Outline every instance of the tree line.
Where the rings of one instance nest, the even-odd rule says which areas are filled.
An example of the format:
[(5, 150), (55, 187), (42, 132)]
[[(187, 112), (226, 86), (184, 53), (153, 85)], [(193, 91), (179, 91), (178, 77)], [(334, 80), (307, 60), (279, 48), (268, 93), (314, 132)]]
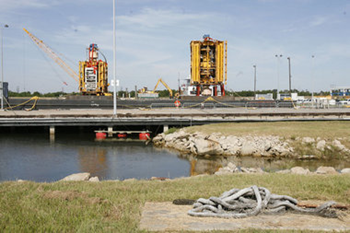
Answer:
[[(70, 95), (81, 95), (80, 93), (74, 92), (68, 93), (60, 91), (61, 92), (56, 92), (42, 93), (37, 91), (33, 92), (28, 91), (22, 92), (17, 92), (9, 91), (9, 97), (31, 97), (35, 96), (42, 97), (60, 97)], [(248, 90), (236, 91), (230, 90), (226, 90), (226, 95), (229, 96), (254, 97), (254, 91)], [(135, 91), (128, 92), (123, 90), (118, 91), (118, 97), (133, 98), (135, 97)], [(300, 91), (296, 89), (292, 89), (292, 93), (298, 93), (298, 96), (312, 96), (312, 92), (305, 90)], [(276, 89), (271, 90), (262, 90), (256, 91), (256, 94), (265, 94), (272, 93), (275, 97), (277, 93)], [(165, 90), (156, 91), (158, 92), (160, 98), (170, 97), (169, 91), (165, 89)], [(325, 96), (330, 95), (330, 91), (322, 91), (318, 92), (313, 92), (314, 96)], [(282, 94), (285, 93), (289, 93), (289, 90), (278, 91)], [(178, 91), (173, 90), (173, 93), (177, 93)]]

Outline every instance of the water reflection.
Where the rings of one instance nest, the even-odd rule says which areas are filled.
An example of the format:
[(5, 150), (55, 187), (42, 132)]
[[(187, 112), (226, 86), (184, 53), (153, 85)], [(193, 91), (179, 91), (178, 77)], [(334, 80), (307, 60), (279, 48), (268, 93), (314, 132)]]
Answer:
[(94, 135), (57, 134), (54, 143), (50, 142), (49, 136), (45, 134), (16, 134), (4, 135), (0, 133), (0, 181), (22, 179), (44, 182), (57, 181), (71, 174), (81, 172), (89, 172), (93, 176), (97, 176), (103, 180), (109, 180), (134, 178), (139, 179), (148, 179), (152, 177), (160, 177), (173, 178), (215, 173), (220, 167), (224, 167), (230, 162), (242, 167), (259, 167), (266, 171), (273, 171), (285, 169), (297, 166), (301, 166), (314, 171), (320, 166), (332, 166), (339, 170), (350, 166), (350, 161), (338, 160), (303, 160), (281, 159), (271, 159), (252, 157), (228, 157), (214, 156), (207, 158), (181, 154), (177, 152), (164, 149), (155, 148), (151, 145), (146, 145), (141, 142), (136, 142), (94, 141)]
[(86, 171), (92, 174), (92, 175), (96, 175), (99, 174), (99, 177), (106, 177), (106, 173), (107, 167), (106, 160), (107, 150), (106, 148), (94, 147), (80, 147), (78, 148), (79, 158), (78, 156), (81, 171)]
[(323, 166), (330, 166), (334, 168), (339, 171), (345, 168), (350, 167), (350, 161), (348, 161), (337, 159), (304, 160), (286, 158), (267, 158), (247, 156), (242, 157), (230, 156), (232, 157), (212, 156), (208, 158), (200, 157), (195, 157), (191, 155), (180, 155), (184, 158), (189, 160), (191, 165), (190, 172), (191, 176), (202, 174), (213, 174), (221, 168), (227, 166), (230, 162), (234, 164), (239, 167), (254, 168), (260, 168), (267, 172), (275, 172), (279, 170), (289, 169), (296, 166), (307, 168), (311, 171), (316, 171), (318, 167)]
[(54, 143), (50, 142), (49, 136), (44, 134), (18, 134), (2, 135), (0, 132), (0, 181), (22, 179), (44, 182), (56, 181), (61, 179), (70, 174), (81, 172), (89, 172), (93, 176), (97, 176), (101, 179), (106, 180), (114, 180), (118, 179), (122, 180), (130, 178), (144, 179), (148, 179), (154, 176), (172, 178), (189, 176), (190, 163), (185, 159), (179, 158), (176, 153), (173, 153), (166, 150), (157, 150), (150, 145), (147, 146), (143, 143), (132, 142), (128, 143), (118, 142), (95, 142), (94, 135), (83, 135), (57, 134)]

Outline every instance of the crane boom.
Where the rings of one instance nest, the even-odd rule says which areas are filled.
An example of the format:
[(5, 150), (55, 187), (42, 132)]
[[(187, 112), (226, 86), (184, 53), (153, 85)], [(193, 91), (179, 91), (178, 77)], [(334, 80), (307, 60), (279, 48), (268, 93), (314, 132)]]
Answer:
[(170, 96), (171, 98), (173, 95), (173, 93), (171, 89), (162, 79), (163, 78), (159, 78), (159, 81), (158, 79), (157, 83), (154, 88), (152, 92), (153, 94), (155, 92), (160, 82), (168, 89)]
[(76, 81), (79, 82), (79, 75), (69, 66), (48, 46), (41, 40), (39, 39), (27, 30), (24, 27), (23, 29), (30, 37), (37, 46), (41, 49), (52, 59), (64, 70)]

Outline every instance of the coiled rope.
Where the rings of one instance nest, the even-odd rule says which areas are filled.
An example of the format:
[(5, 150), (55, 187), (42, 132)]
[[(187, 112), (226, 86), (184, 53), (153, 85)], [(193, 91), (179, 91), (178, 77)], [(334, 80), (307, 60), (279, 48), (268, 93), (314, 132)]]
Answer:
[(290, 196), (272, 194), (269, 190), (263, 187), (252, 186), (244, 189), (232, 189), (229, 191), (225, 192), (219, 197), (210, 197), (209, 199), (199, 198), (193, 205), (193, 209), (188, 211), (189, 216), (210, 217), (233, 218), (243, 218), (260, 214), (278, 214), (288, 210), (292, 210), (300, 213), (317, 215), (325, 217), (335, 218), (339, 217), (335, 210), (329, 208), (337, 203), (330, 201), (323, 204), (316, 208), (302, 208), (298, 206), (297, 207), (298, 201)]

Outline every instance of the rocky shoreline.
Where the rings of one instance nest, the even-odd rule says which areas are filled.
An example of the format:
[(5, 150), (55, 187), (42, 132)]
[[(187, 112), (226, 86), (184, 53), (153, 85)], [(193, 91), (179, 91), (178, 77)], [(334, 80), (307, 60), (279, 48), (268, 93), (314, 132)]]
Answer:
[[(308, 169), (306, 169), (302, 167), (294, 167), (290, 169), (280, 170), (275, 172), (275, 173), (288, 174), (288, 173), (293, 174), (308, 175), (317, 174), (329, 175), (344, 174), (350, 174), (350, 168), (345, 168), (340, 171), (337, 171), (334, 167), (330, 167), (322, 166), (317, 168), (315, 172), (312, 172)], [(269, 173), (264, 171), (260, 168), (248, 168), (236, 166), (236, 165), (230, 162), (227, 166), (224, 167), (219, 169), (215, 174), (216, 175), (223, 175), (235, 173), (262, 174)]]
[(348, 159), (350, 155), (350, 150), (342, 143), (345, 139), (339, 138), (332, 140), (319, 138), (301, 137), (297, 137), (285, 138), (271, 135), (265, 136), (248, 135), (246, 136), (223, 135), (219, 133), (214, 133), (209, 135), (199, 132), (189, 133), (184, 129), (180, 129), (171, 134), (162, 133), (153, 138), (153, 143), (155, 146), (162, 147), (171, 148), (181, 152), (200, 156), (211, 155), (236, 156), (278, 157), (288, 157), (304, 159), (312, 159), (321, 158), (332, 153), (343, 156), (344, 158)]
[[(286, 174), (291, 173), (289, 174), (309, 175), (316, 174), (327, 175), (346, 174), (350, 174), (350, 168), (345, 168), (339, 171), (332, 167), (326, 167), (322, 166), (317, 168), (316, 172), (309, 172), (311, 170), (300, 167), (294, 167), (290, 169), (281, 170), (274, 172), (277, 173)], [(266, 172), (259, 168), (252, 168), (240, 167), (230, 162), (229, 162), (227, 166), (221, 168), (213, 175), (223, 175), (243, 173), (248, 174), (267, 174), (270, 172)], [(79, 181), (96, 182), (100, 182), (99, 177), (91, 177), (90, 173), (84, 172), (86, 173), (78, 173), (70, 175), (60, 180), (61, 181)], [(157, 180), (159, 181), (170, 180), (172, 179), (160, 177), (153, 177), (149, 180)], [(137, 179), (127, 179), (123, 181), (133, 181)], [(176, 178), (174, 179), (192, 178), (190, 177), (183, 177), (181, 178)], [(18, 180), (18, 182), (23, 182), (23, 180)], [(204, 175), (209, 175), (207, 174), (201, 174)], [(118, 179), (114, 181), (119, 181)]]
[[(267, 136), (245, 135), (247, 136), (223, 135), (220, 133), (207, 134), (200, 132), (189, 133), (184, 129), (180, 129), (172, 133), (161, 133), (152, 139), (154, 146), (167, 148), (176, 150), (183, 153), (182, 156), (191, 158), (195, 161), (197, 156), (222, 156), (223, 159), (233, 156), (251, 156), (271, 158), (286, 158), (308, 160), (314, 159), (331, 158), (333, 152), (337, 154), (335, 155), (343, 159), (350, 159), (350, 150), (343, 143), (350, 139), (338, 138), (332, 140), (328, 139), (305, 137), (287, 138), (269, 135)], [(350, 168), (346, 168), (337, 171), (334, 167), (321, 166), (317, 168), (315, 172), (311, 172), (309, 169), (297, 166), (290, 169), (279, 170), (274, 173), (310, 175), (315, 174), (335, 175), (336, 174), (350, 174)], [(238, 166), (231, 162), (226, 162), (224, 166), (219, 168), (213, 175), (221, 175), (238, 173), (253, 174), (269, 174), (260, 167), (246, 167)], [(61, 181), (80, 181), (99, 182), (99, 177), (91, 177), (90, 173), (81, 173), (73, 174), (62, 179)], [(301, 152), (300, 148), (304, 147), (313, 152), (306, 154)], [(153, 177), (149, 180), (169, 180), (168, 178), (158, 177)], [(127, 179), (123, 181), (137, 180), (135, 179)], [(24, 180), (18, 180), (20, 183)]]

